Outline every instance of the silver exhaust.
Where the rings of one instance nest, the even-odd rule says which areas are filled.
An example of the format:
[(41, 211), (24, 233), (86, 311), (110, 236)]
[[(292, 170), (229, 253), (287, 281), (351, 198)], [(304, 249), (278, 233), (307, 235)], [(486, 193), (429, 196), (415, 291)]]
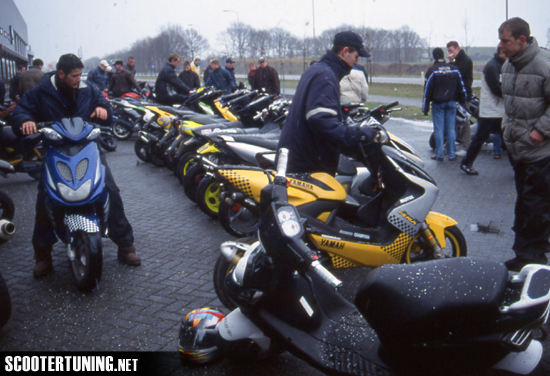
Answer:
[(10, 221), (5, 219), (1, 219), (3, 220), (0, 220), (0, 239), (7, 240), (9, 240), (14, 236), (15, 232), (15, 225)]

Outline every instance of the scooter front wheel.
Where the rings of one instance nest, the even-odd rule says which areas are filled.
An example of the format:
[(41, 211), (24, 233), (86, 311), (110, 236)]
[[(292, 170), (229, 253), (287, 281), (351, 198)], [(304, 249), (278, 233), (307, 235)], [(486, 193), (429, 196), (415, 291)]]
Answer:
[[(457, 257), (467, 257), (467, 246), (465, 238), (460, 229), (456, 226), (451, 226), (444, 229), (444, 233), (446, 246), (442, 250), (446, 258)], [(403, 257), (403, 262), (408, 264), (421, 261), (427, 261), (433, 259), (432, 251), (427, 242), (423, 238), (422, 234), (418, 234), (409, 245)]]
[(198, 205), (204, 213), (215, 219), (219, 218), (218, 217), (220, 200), (219, 196), (220, 194), (220, 186), (216, 179), (213, 176), (207, 175), (200, 182), (197, 188), (196, 200)]
[(227, 289), (225, 286), (225, 281), (228, 275), (234, 271), (235, 265), (225, 259), (224, 255), (220, 255), (217, 260), (214, 268), (213, 275), (213, 282), (216, 294), (221, 303), (228, 309), (231, 311), (237, 308), (238, 306), (237, 302), (227, 293)]
[(222, 199), (219, 204), (218, 214), (218, 218), (225, 231), (229, 233), (229, 234), (238, 238), (242, 237), (253, 236), (256, 232), (259, 226), (259, 218), (250, 210), (238, 203), (229, 203)]
[(70, 264), (76, 286), (78, 290), (85, 292), (89, 292), (95, 288), (100, 282), (102, 272), (103, 248), (100, 233), (87, 233), (81, 230), (75, 232), (73, 244), (70, 245), (75, 256), (70, 258)]
[(132, 136), (133, 132), (133, 130), (129, 129), (123, 125), (121, 121), (117, 120), (112, 125), (111, 129), (114, 136), (116, 138), (120, 140), (126, 140)]
[(102, 132), (98, 140), (101, 147), (107, 151), (111, 152), (116, 150), (118, 145), (114, 137), (109, 134), (103, 133)]
[(183, 182), (184, 192), (191, 201), (196, 202), (197, 194), (197, 189), (200, 182), (204, 177), (206, 172), (204, 168), (201, 164), (195, 164), (190, 168), (185, 176), (184, 175)]

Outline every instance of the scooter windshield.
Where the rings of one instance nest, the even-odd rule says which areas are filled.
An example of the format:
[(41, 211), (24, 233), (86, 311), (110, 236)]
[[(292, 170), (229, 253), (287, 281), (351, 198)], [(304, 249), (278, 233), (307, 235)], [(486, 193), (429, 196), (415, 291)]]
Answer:
[(93, 128), (93, 125), (85, 123), (82, 118), (75, 117), (77, 118), (64, 118), (60, 121), (52, 125), (53, 129), (67, 138), (75, 141), (79, 141), (83, 139), (90, 133)]

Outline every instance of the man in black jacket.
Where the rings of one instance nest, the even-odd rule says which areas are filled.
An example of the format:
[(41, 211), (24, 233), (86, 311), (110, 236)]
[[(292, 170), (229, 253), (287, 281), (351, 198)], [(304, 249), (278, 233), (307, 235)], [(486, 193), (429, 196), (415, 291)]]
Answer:
[[(74, 54), (67, 54), (60, 57), (57, 67), (57, 71), (46, 74), (39, 85), (29, 91), (24, 95), (11, 116), (12, 128), (17, 135), (28, 135), (36, 132), (36, 122), (58, 121), (64, 118), (81, 117), (87, 120), (91, 118), (102, 124), (110, 124), (112, 117), (112, 110), (99, 88), (81, 81), (81, 73), (84, 66), (80, 59)], [(141, 265), (141, 260), (136, 253), (132, 228), (125, 215), (123, 204), (118, 187), (107, 164), (105, 156), (101, 153), (101, 162), (105, 167), (105, 187), (109, 193), (110, 207), (108, 222), (109, 236), (118, 247), (118, 261), (133, 266)], [(36, 279), (53, 272), (53, 267), (51, 254), (53, 245), (57, 240), (46, 206), (46, 192), (42, 180), (38, 186), (38, 192), (36, 204), (35, 224), (33, 236), (34, 259), (37, 261), (32, 273)]]
[(358, 56), (369, 57), (369, 53), (363, 46), (361, 37), (357, 34), (349, 31), (336, 34), (332, 50), (326, 52), (322, 59), (308, 68), (301, 77), (286, 121), (281, 134), (278, 149), (283, 148), (289, 149), (288, 172), (324, 172), (335, 175), (340, 155), (343, 149), (355, 146), (362, 142), (370, 142), (377, 136), (378, 132), (369, 127), (363, 127), (359, 129), (350, 129), (344, 121), (340, 103), (340, 81), (344, 76), (349, 74), (353, 66), (358, 63)]
[(507, 59), (500, 48), (492, 59), (488, 61), (483, 70), (480, 105), (480, 115), (478, 121), (478, 130), (467, 150), (466, 156), (462, 159), (460, 167), (465, 172), (470, 175), (478, 175), (478, 171), (473, 168), (473, 164), (479, 153), (483, 145), (487, 140), (491, 133), (498, 133), (502, 138), (502, 118), (504, 115), (504, 104), (502, 90), (502, 85), (500, 80), (501, 70), (504, 63)]
[(9, 94), (11, 101), (15, 101), (20, 99), (19, 89), (19, 85), (22, 74), (26, 71), (26, 67), (21, 65), (18, 65), (17, 69), (17, 73), (13, 76), (9, 82), (10, 83)]
[(115, 72), (111, 78), (108, 87), (108, 91), (112, 90), (115, 97), (119, 98), (126, 93), (131, 92), (133, 88), (139, 93), (141, 89), (133, 77), (131, 73), (124, 68), (122, 60), (117, 60), (115, 63)]
[[(178, 77), (175, 72), (175, 68), (180, 65), (182, 58), (176, 54), (172, 54), (168, 59), (168, 63), (163, 67), (158, 76), (155, 84), (155, 88), (157, 103), (165, 105), (182, 104), (187, 96), (192, 93), (191, 89), (184, 84)], [(168, 91), (168, 84), (179, 93), (171, 96)]]
[(455, 128), (456, 108), (456, 101), (465, 101), (466, 94), (460, 73), (453, 65), (445, 62), (443, 50), (440, 48), (435, 48), (432, 53), (434, 59), (434, 63), (428, 70), (426, 74), (427, 80), (425, 86), (425, 90), (422, 108), (423, 113), (427, 115), (430, 109), (430, 103), (432, 103), (432, 114), (433, 118), (435, 142), (436, 143), (435, 154), (430, 158), (439, 162), (444, 161), (444, 156), (443, 145), (446, 134), (447, 153), (450, 161), (456, 160), (455, 140), (456, 138)]
[(192, 89), (196, 89), (200, 88), (200, 79), (197, 73), (196, 73), (191, 69), (191, 65), (189, 61), (185, 61), (184, 64), (184, 69), (183, 71), (178, 77), (185, 85)]

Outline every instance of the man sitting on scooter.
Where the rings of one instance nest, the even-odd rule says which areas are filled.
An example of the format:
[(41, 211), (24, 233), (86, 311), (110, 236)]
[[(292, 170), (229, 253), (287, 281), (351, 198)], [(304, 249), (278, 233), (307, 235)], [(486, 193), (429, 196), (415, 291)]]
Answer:
[[(45, 122), (58, 121), (64, 118), (80, 117), (109, 125), (112, 120), (112, 111), (101, 91), (92, 85), (88, 85), (81, 80), (83, 62), (74, 54), (61, 55), (56, 67), (57, 71), (45, 75), (40, 84), (26, 93), (21, 100), (11, 116), (12, 128), (17, 135), (24, 136), (36, 133), (36, 122)], [(108, 222), (109, 236), (114, 243), (118, 245), (118, 260), (133, 267), (141, 264), (141, 258), (136, 254), (132, 228), (125, 215), (119, 188), (115, 182), (104, 155), (101, 153), (101, 160), (105, 168), (105, 185), (110, 197), (110, 208)], [(36, 205), (35, 224), (32, 241), (35, 255), (36, 264), (33, 270), (33, 274), (35, 278), (43, 277), (53, 271), (52, 258), (51, 254), (53, 246), (57, 241), (53, 226), (49, 218), (45, 203), (46, 197), (44, 183), (40, 179)]]
[(331, 51), (327, 51), (320, 61), (310, 66), (302, 76), (298, 84), (291, 108), (281, 134), (278, 148), (289, 148), (288, 163), (288, 172), (324, 172), (334, 175), (337, 169), (340, 154), (343, 148), (347, 148), (358, 145), (360, 141), (370, 142), (377, 136), (378, 132), (370, 127), (363, 127), (358, 130), (349, 128), (345, 123), (340, 104), (340, 82), (343, 77), (349, 74), (353, 66), (357, 64), (359, 56), (366, 57), (370, 56), (369, 52), (363, 47), (362, 39), (357, 33), (347, 31), (336, 34)]

